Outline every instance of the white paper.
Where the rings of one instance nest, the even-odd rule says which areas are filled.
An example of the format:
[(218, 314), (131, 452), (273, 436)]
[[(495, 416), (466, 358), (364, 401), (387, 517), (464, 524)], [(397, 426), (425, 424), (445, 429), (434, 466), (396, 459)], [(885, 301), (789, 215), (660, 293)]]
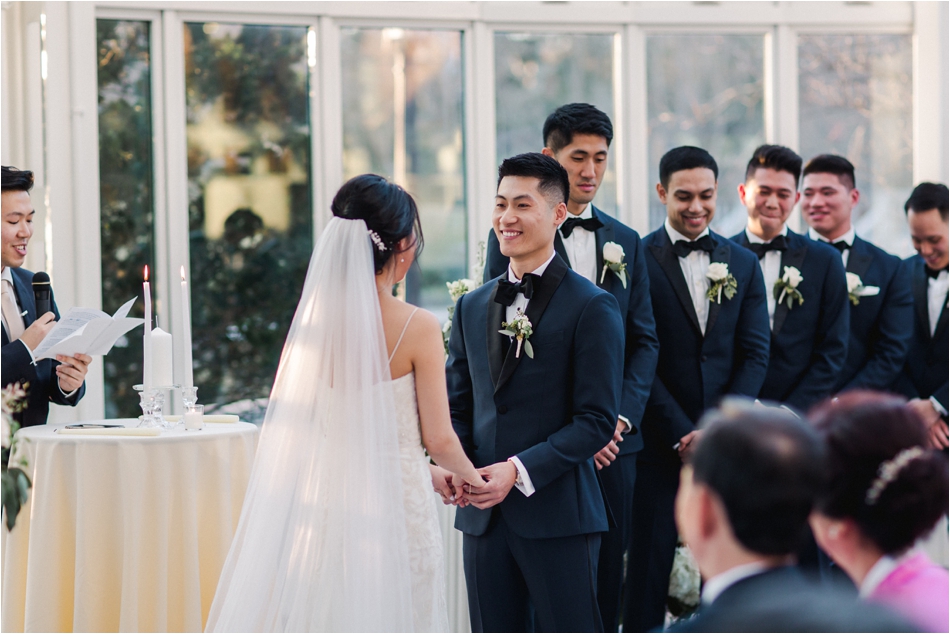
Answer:
[(79, 353), (95, 356), (107, 354), (118, 339), (131, 329), (143, 323), (143, 319), (126, 317), (136, 299), (134, 297), (117, 310), (113, 317), (99, 310), (86, 308), (74, 308), (61, 318), (33, 352), (35, 359), (55, 358), (56, 355), (72, 356)]

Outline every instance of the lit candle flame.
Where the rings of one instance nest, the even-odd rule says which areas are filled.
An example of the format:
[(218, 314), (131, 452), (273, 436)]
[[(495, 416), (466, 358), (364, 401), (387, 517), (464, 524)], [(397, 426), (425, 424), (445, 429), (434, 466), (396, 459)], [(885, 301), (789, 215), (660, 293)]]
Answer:
[(149, 274), (148, 265), (145, 265), (144, 268), (144, 281), (146, 281), (147, 282), (149, 278)]

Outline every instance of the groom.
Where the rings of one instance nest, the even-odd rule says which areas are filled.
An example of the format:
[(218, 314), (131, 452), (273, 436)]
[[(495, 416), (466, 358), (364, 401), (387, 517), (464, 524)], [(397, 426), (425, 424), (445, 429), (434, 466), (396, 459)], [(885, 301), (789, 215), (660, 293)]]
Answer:
[[(619, 411), (623, 372), (623, 324), (616, 299), (571, 270), (554, 251), (555, 232), (567, 216), (568, 175), (555, 159), (534, 152), (506, 159), (501, 165), (492, 223), (503, 254), (511, 260), (508, 270), (501, 277), (460, 298), (456, 307), (447, 363), (447, 381), (453, 424), (466, 451), (489, 484), (462, 493), (467, 506), (458, 509), (456, 527), (464, 533), (463, 554), (473, 632), (529, 631), (529, 604), (534, 606), (539, 631), (603, 631), (595, 592), (600, 534), (608, 529), (607, 513), (592, 458), (612, 438)], [(531, 327), (520, 340), (498, 332), (518, 316), (522, 309)]]

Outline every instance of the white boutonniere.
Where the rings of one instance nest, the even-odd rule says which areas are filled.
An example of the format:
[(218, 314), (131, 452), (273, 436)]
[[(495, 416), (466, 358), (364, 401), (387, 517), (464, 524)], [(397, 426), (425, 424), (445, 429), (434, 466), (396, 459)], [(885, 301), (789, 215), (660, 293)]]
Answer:
[(875, 286), (865, 286), (861, 278), (856, 273), (846, 273), (847, 285), (849, 299), (853, 305), (858, 305), (861, 297), (867, 297), (879, 295), (880, 288)]
[(515, 338), (517, 342), (516, 355), (519, 359), (522, 345), (528, 357), (533, 359), (534, 356), (532, 344), (528, 340), (533, 333), (533, 328), (531, 323), (524, 313), (522, 309), (518, 309), (516, 316), (511, 322), (502, 322), (502, 329), (499, 333)]
[(603, 267), (600, 283), (602, 284), (608, 269), (614, 272), (620, 279), (625, 289), (627, 284), (626, 277), (626, 265), (623, 261), (625, 253), (621, 245), (614, 242), (608, 242), (604, 244), (602, 252), (604, 261), (604, 269)]
[(775, 282), (773, 288), (773, 294), (779, 304), (785, 301), (788, 309), (792, 309), (794, 302), (798, 302), (799, 305), (803, 304), (804, 298), (801, 293), (797, 288), (803, 279), (801, 272), (795, 267), (790, 267), (786, 266), (782, 277)]
[(737, 290), (737, 280), (730, 272), (726, 263), (718, 262), (712, 262), (707, 271), (706, 276), (711, 282), (710, 287), (706, 294), (707, 299), (721, 305), (723, 294), (727, 299), (731, 299), (735, 294)]

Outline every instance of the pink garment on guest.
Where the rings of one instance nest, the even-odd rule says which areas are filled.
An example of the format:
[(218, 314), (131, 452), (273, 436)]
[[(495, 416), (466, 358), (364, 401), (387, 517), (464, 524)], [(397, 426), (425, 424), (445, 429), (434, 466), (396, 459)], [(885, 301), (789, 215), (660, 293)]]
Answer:
[(927, 632), (950, 632), (950, 582), (947, 570), (931, 562), (926, 555), (919, 553), (908, 558), (897, 566), (868, 596), (868, 600), (886, 605)]

